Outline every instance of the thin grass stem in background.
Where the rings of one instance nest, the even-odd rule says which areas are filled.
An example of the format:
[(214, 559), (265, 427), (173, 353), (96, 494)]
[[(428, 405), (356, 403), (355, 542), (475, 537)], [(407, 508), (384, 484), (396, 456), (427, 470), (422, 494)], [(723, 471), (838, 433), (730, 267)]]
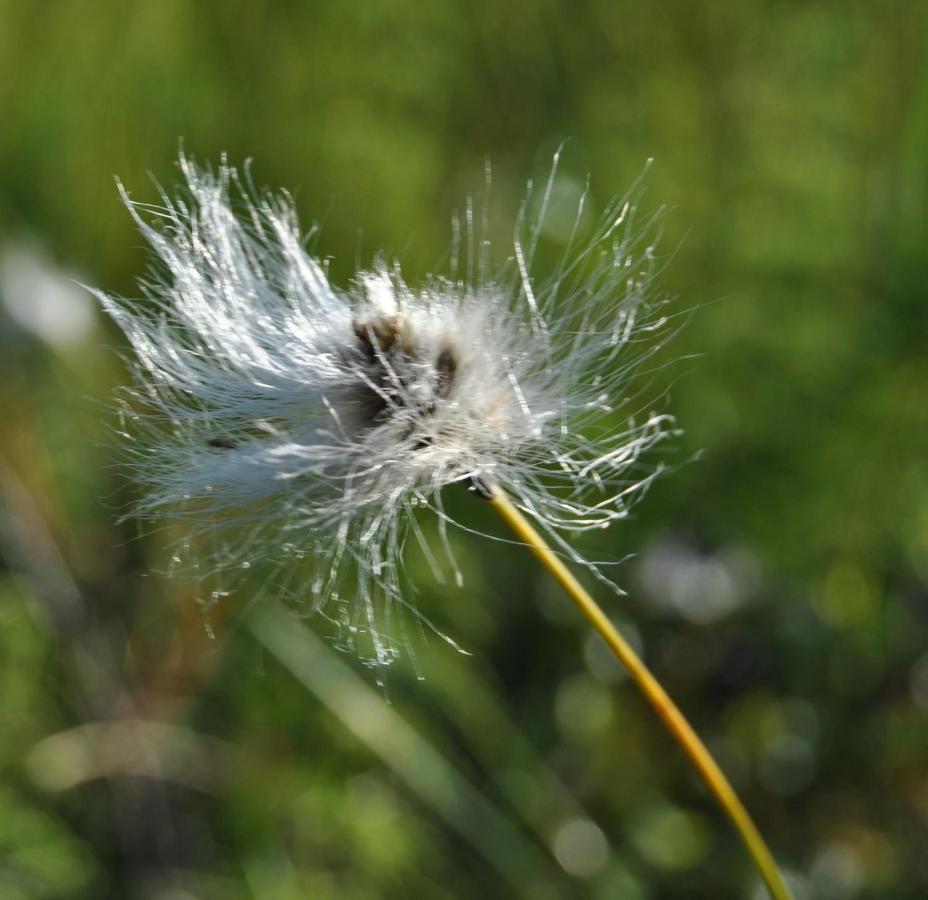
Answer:
[(413, 727), (292, 612), (273, 602), (258, 605), (246, 620), (251, 631), (258, 640), (414, 793), (490, 864), (512, 889), (512, 896), (546, 900), (564, 896), (569, 884), (538, 845), (524, 835), (522, 829), (511, 824), (499, 809), (442, 756), (440, 752)]

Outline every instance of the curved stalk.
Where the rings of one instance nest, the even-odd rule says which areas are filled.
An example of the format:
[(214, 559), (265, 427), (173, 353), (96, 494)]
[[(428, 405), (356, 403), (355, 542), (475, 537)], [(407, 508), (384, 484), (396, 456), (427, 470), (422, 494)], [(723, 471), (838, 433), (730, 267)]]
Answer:
[(553, 575), (628, 672), (649, 703), (685, 752), (743, 841), (770, 893), (774, 900), (792, 900), (792, 896), (765, 842), (730, 783), (698, 736), (673, 701), (595, 601), (527, 519), (497, 486), (484, 488), (489, 502), (547, 570)]

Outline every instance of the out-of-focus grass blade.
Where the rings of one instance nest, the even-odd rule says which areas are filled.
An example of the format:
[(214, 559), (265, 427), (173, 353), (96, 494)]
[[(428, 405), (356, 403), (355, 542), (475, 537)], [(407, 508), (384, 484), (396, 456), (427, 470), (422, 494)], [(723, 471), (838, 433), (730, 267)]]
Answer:
[(520, 895), (533, 898), (562, 897), (572, 893), (569, 884), (544, 853), (507, 821), (500, 811), (445, 759), (295, 615), (276, 603), (261, 604), (248, 618), (248, 626), (258, 640), (360, 740), (495, 868)]

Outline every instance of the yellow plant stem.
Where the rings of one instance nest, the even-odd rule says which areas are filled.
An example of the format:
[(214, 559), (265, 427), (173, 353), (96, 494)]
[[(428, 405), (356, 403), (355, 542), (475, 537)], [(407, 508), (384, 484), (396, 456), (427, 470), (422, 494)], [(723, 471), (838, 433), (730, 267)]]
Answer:
[(792, 900), (792, 896), (766, 844), (731, 785), (698, 736), (666, 692), (595, 601), (527, 519), (513, 504), (502, 490), (495, 486), (487, 488), (488, 501), (542, 564), (556, 579), (610, 648), (685, 752), (743, 840), (774, 900)]

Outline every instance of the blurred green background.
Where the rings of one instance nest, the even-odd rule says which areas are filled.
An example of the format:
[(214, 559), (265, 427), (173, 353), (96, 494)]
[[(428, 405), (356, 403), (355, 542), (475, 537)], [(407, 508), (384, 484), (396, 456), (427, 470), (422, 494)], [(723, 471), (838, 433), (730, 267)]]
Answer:
[[(661, 286), (698, 311), (671, 349), (673, 384), (671, 407), (685, 430), (676, 461), (704, 452), (653, 489), (632, 520), (586, 551), (612, 558), (636, 554), (617, 574), (629, 596), (603, 599), (717, 754), (803, 898), (918, 898), (928, 895), (928, 414), (926, 202), (928, 198), (928, 8), (923, 2), (482, 2), (108, 2), (0, 2), (0, 898), (399, 898), (576, 897), (637, 899), (763, 897), (741, 847), (663, 729), (528, 555), (486, 541), (455, 539), (468, 576), (464, 590), (439, 585), (412, 559), (419, 607), (474, 655), (465, 658), (437, 640), (422, 642), (418, 663), (391, 671), (388, 706), (371, 673), (309, 630), (293, 629), (269, 596), (250, 620), (240, 593), (205, 618), (190, 586), (160, 577), (166, 539), (114, 521), (134, 490), (119, 478), (102, 405), (126, 376), (116, 352), (122, 340), (72, 279), (130, 295), (147, 259), (111, 180), (117, 173), (139, 200), (156, 198), (146, 173), (172, 184), (179, 141), (198, 160), (253, 158), (256, 183), (293, 189), (305, 224), (322, 223), (318, 247), (341, 285), (380, 248), (402, 255), (412, 279), (436, 265), (449, 249), (451, 212), (482, 186), (485, 157), (493, 163), (496, 245), (504, 250), (526, 179), (546, 174), (554, 148), (569, 137), (559, 190), (569, 197), (590, 173), (594, 208), (625, 190), (652, 156), (644, 207), (671, 205), (663, 247), (673, 257)], [(479, 503), (453, 496), (457, 514), (493, 530)]]

